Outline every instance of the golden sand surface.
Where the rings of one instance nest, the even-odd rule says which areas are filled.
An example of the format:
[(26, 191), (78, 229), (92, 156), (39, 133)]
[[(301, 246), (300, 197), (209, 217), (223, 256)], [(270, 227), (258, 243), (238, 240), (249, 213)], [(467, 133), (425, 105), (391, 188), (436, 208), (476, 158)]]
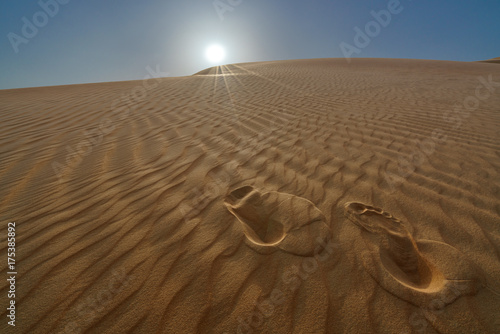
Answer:
[[(500, 333), (500, 66), (494, 63), (383, 59), (310, 59), (225, 65), (205, 70), (191, 76), (134, 81), (5, 90), (0, 91), (0, 176), (1, 254), (7, 254), (7, 222), (16, 222), (16, 333), (473, 333)], [(0, 332), (6, 333), (8, 280), (1, 279)], [(7, 261), (0, 262), (1, 273), (8, 273)]]

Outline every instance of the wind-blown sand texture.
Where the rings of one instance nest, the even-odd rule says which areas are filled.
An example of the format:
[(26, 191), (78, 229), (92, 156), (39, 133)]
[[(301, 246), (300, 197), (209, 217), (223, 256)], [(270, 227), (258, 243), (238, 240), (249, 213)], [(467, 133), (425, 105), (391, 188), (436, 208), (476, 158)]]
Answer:
[[(17, 270), (15, 330), (6, 324), (8, 281), (1, 280), (1, 333), (168, 333), (500, 333), (500, 72), (498, 64), (413, 60), (371, 59), (318, 59), (237, 64), (208, 69), (193, 76), (152, 80), (8, 90), (0, 91), (0, 171), (1, 253), (7, 254), (6, 223), (16, 221)], [(1, 273), (7, 273), (7, 260), (0, 263)]]

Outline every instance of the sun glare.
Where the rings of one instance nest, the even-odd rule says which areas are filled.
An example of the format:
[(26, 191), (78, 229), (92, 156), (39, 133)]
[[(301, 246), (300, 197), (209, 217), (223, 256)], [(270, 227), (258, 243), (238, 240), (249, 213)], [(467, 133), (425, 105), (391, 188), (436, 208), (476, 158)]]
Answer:
[(205, 53), (208, 60), (212, 63), (219, 63), (224, 60), (225, 56), (225, 52), (224, 48), (219, 45), (212, 45), (206, 49), (206, 53)]

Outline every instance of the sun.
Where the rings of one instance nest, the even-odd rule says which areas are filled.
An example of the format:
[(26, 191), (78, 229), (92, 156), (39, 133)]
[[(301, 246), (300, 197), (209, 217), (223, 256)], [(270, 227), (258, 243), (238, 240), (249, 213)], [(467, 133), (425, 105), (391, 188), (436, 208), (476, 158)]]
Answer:
[(205, 53), (207, 60), (211, 62), (212, 63), (219, 63), (224, 60), (225, 56), (225, 51), (223, 47), (219, 45), (212, 45), (207, 48)]

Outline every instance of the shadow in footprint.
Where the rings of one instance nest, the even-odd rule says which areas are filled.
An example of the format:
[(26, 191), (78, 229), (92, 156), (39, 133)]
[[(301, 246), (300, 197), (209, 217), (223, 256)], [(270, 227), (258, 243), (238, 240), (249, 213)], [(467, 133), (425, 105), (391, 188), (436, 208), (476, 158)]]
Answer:
[(227, 208), (240, 222), (246, 237), (246, 244), (261, 254), (270, 254), (279, 249), (292, 254), (303, 256), (313, 256), (318, 245), (330, 238), (330, 231), (323, 214), (313, 203), (303, 198), (294, 195), (273, 191), (263, 193), (251, 186), (244, 186), (229, 193), (225, 199), (224, 203)]
[(360, 228), (365, 242), (369, 249), (369, 253), (363, 256), (363, 264), (368, 273), (375, 279), (380, 286), (392, 294), (417, 306), (430, 309), (443, 306), (453, 302), (462, 295), (475, 294), (481, 285), (478, 274), (474, 266), (455, 248), (447, 244), (439, 242), (426, 240), (415, 241), (412, 235), (412, 227), (379, 208), (356, 202), (350, 202), (345, 204), (344, 212), (346, 217)]

